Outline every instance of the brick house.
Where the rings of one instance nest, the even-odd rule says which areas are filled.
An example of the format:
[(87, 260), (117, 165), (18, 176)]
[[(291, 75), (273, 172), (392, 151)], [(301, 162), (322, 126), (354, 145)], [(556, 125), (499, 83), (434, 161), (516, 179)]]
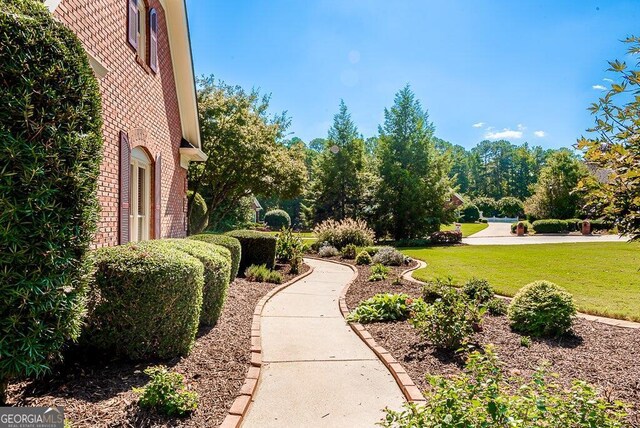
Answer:
[(94, 247), (108, 246), (149, 239), (185, 236), (187, 225), (186, 212), (187, 167), (190, 161), (204, 161), (207, 157), (201, 150), (195, 83), (190, 44), (185, 0), (44, 0), (54, 17), (74, 31), (82, 42), (100, 84), (102, 99), (104, 150), (98, 189), (101, 211)]

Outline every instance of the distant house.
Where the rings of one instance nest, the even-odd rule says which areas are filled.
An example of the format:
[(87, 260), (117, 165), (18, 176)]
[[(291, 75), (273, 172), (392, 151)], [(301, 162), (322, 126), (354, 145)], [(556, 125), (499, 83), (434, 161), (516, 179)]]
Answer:
[(98, 189), (101, 211), (94, 246), (108, 246), (157, 238), (186, 236), (187, 226), (187, 169), (190, 161), (204, 161), (207, 157), (201, 150), (195, 86), (185, 0), (44, 0), (54, 17), (73, 31), (82, 42), (99, 82), (102, 98), (104, 150)]
[(263, 208), (257, 199), (253, 196), (252, 195), (251, 199), (254, 218), (253, 219), (254, 223), (258, 223), (260, 220), (260, 211), (264, 209)]
[(449, 204), (456, 208), (464, 204), (465, 202), (464, 198), (461, 194), (456, 192), (452, 192), (449, 200)]

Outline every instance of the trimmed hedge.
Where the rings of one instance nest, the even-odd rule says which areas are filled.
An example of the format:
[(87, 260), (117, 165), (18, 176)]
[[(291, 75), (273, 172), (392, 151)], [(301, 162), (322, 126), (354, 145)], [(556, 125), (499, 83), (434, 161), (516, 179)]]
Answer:
[(264, 222), (273, 230), (280, 230), (284, 227), (285, 228), (291, 228), (291, 219), (289, 215), (286, 211), (279, 209), (267, 211), (264, 217)]
[(532, 225), (535, 232), (538, 233), (557, 233), (566, 232), (570, 229), (566, 220), (547, 219), (545, 220), (538, 220), (534, 221)]
[(583, 220), (579, 219), (568, 219), (566, 220), (567, 224), (567, 230), (571, 232), (580, 231), (581, 231), (582, 227), (582, 224)]
[(190, 239), (207, 242), (208, 243), (218, 245), (224, 247), (230, 251), (231, 257), (230, 282), (234, 281), (239, 271), (240, 262), (242, 253), (240, 241), (237, 239), (229, 236), (206, 233), (204, 234), (193, 235), (188, 237)]
[[(604, 220), (599, 220), (595, 219), (597, 220), (590, 220), (591, 226), (591, 230), (594, 231), (607, 231), (613, 228), (614, 226), (613, 222), (608, 221)], [(582, 226), (580, 223), (580, 227)]]
[(94, 252), (96, 270), (93, 291), (95, 306), (90, 314), (83, 339), (88, 345), (112, 354), (136, 360), (155, 358), (170, 358), (188, 354), (194, 343), (198, 327), (203, 300), (204, 266), (198, 259), (176, 249), (159, 246), (139, 246), (134, 243), (122, 246), (102, 248)]
[(193, 191), (189, 190), (187, 193), (187, 197), (190, 205), (188, 210), (189, 216), (189, 235), (198, 234), (205, 230), (208, 225), (208, 221), (209, 219), (207, 206), (205, 201), (201, 194), (197, 193), (193, 196)]
[(451, 244), (460, 243), (462, 240), (462, 233), (454, 231), (438, 231), (440, 232), (435, 232), (430, 235), (430, 242), (433, 244)]
[(10, 378), (41, 375), (50, 370), (50, 363), (60, 357), (60, 350), (67, 341), (76, 339), (79, 335), (90, 271), (88, 252), (95, 231), (98, 213), (97, 182), (102, 155), (102, 124), (99, 86), (80, 41), (73, 32), (57, 21), (41, 2), (22, 0), (0, 0), (0, 146), (0, 403), (3, 397), (3, 387)]
[(203, 241), (184, 239), (164, 239), (147, 241), (141, 244), (142, 248), (155, 247), (179, 250), (200, 260), (204, 267), (203, 301), (200, 319), (200, 325), (210, 326), (216, 324), (222, 310), (230, 281), (231, 261), (231, 254), (229, 250), (221, 246), (207, 243)]
[(252, 265), (265, 265), (268, 269), (272, 269), (275, 265), (275, 261), (277, 241), (276, 237), (265, 233), (248, 230), (236, 230), (225, 233), (225, 235), (235, 238), (240, 242), (241, 248), (241, 256), (239, 272), (244, 272), (246, 268)]

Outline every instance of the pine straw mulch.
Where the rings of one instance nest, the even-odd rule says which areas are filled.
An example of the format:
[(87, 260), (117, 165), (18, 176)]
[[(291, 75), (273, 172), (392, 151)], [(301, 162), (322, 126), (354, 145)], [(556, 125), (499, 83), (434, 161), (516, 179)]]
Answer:
[[(494, 316), (486, 315), (482, 324), (483, 330), (474, 336), (472, 342), (478, 346), (493, 344), (497, 354), (507, 370), (529, 376), (542, 361), (551, 363), (549, 371), (560, 374), (558, 381), (568, 386), (573, 379), (582, 379), (596, 386), (604, 397), (622, 400), (629, 405), (629, 422), (634, 426), (640, 426), (640, 370), (638, 366), (640, 355), (640, 330), (617, 327), (577, 318), (571, 335), (558, 339), (533, 339), (529, 349), (520, 345), (521, 336), (510, 330), (506, 316)], [(422, 339), (408, 322), (368, 323), (365, 327), (379, 344), (388, 350), (402, 365), (419, 388), (425, 391), (429, 386), (424, 374), (440, 375), (450, 377), (461, 372), (464, 362), (464, 357), (451, 352), (440, 352)], [(400, 286), (391, 283), (406, 267), (393, 268), (387, 280), (378, 282), (368, 282), (370, 267), (358, 266), (359, 276), (349, 288), (346, 298), (348, 307), (353, 310), (359, 302), (379, 293), (405, 293), (414, 297), (421, 297), (421, 285), (402, 279)]]
[[(250, 365), (250, 337), (253, 312), (259, 300), (277, 285), (273, 284), (249, 282), (239, 277), (230, 285), (226, 301), (220, 318), (215, 326), (201, 329), (193, 350), (188, 356), (171, 360), (140, 363), (121, 361), (95, 361), (95, 356), (81, 355), (78, 350), (68, 352), (63, 366), (57, 367), (54, 374), (44, 379), (27, 381), (11, 384), (9, 388), (9, 404), (20, 406), (63, 406), (66, 417), (74, 427), (211, 427), (220, 425), (244, 382), (246, 373)], [(142, 372), (147, 366), (163, 364), (184, 375), (188, 388), (199, 393), (199, 407), (191, 416), (183, 419), (164, 417), (138, 407), (131, 388), (143, 386), (149, 378)], [(295, 276), (288, 273), (288, 266), (278, 265), (277, 269), (283, 273), (285, 282)], [(309, 268), (305, 264), (301, 272), (306, 272)]]

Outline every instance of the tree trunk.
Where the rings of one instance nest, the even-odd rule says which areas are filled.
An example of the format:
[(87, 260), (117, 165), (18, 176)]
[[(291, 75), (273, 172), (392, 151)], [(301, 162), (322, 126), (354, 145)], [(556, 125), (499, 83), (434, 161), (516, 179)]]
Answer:
[(0, 406), (5, 406), (7, 402), (7, 390), (9, 381), (5, 378), (0, 378)]

